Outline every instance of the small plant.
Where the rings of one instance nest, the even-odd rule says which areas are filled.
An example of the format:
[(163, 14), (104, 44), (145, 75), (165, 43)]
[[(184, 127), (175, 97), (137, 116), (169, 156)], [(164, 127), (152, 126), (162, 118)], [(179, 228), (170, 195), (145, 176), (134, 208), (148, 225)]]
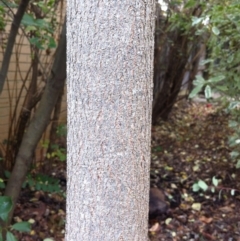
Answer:
[(54, 193), (52, 192), (60, 193), (61, 191), (58, 179), (51, 177), (47, 175), (42, 174), (38, 174), (35, 176), (28, 174), (26, 180), (23, 184), (23, 188), (27, 187), (25, 186), (29, 186), (29, 188), (36, 190), (41, 190), (45, 192), (47, 192)]
[(15, 230), (21, 232), (30, 232), (31, 228), (31, 226), (29, 222), (22, 222), (16, 223), (5, 228), (3, 224), (7, 222), (8, 220), (9, 214), (13, 207), (13, 204), (11, 198), (6, 196), (0, 196), (0, 237), (0, 241), (17, 241), (16, 237), (15, 237), (11, 231)]
[(229, 145), (232, 149), (231, 153), (230, 154), (231, 159), (236, 163), (236, 168), (240, 168), (240, 133), (239, 129), (240, 125), (239, 110), (240, 102), (235, 102), (235, 104), (232, 103), (234, 102), (229, 103), (233, 105), (228, 107), (231, 108), (232, 112), (231, 120), (229, 122), (229, 127), (233, 130), (233, 134), (229, 137), (228, 141)]
[(52, 146), (51, 144), (52, 151), (51, 153), (47, 153), (47, 155), (46, 155), (48, 159), (54, 158), (55, 156), (58, 160), (62, 161), (66, 161), (66, 150), (65, 148), (61, 148), (58, 144), (53, 144)]
[(207, 183), (202, 180), (200, 180), (197, 182), (193, 184), (192, 189), (194, 192), (198, 192), (203, 191), (205, 192), (209, 190), (214, 193), (216, 189), (219, 190), (219, 198), (221, 198), (221, 194), (223, 190), (230, 191), (231, 195), (233, 196), (237, 190), (232, 188), (224, 187), (219, 185), (220, 181), (214, 176), (212, 179), (212, 185), (208, 185)]
[(67, 135), (67, 129), (66, 124), (60, 124), (57, 128), (57, 133), (59, 137), (66, 137)]
[[(26, 188), (27, 186), (31, 189), (39, 191), (40, 190), (51, 193), (62, 193), (59, 182), (59, 179), (47, 175), (41, 174), (37, 174), (33, 176), (31, 173), (29, 173), (26, 178), (22, 186), (22, 188)], [(5, 174), (6, 177), (9, 178), (11, 174), (11, 173), (6, 171)], [(1, 184), (1, 178), (0, 180), (0, 186)]]
[(49, 159), (55, 158), (61, 161), (66, 161), (66, 144), (65, 146), (66, 141), (67, 129), (65, 124), (60, 124), (57, 128), (56, 132), (58, 140), (62, 140), (63, 139), (64, 144), (57, 141), (58, 143), (50, 143), (50, 141), (48, 140), (44, 140), (46, 141), (42, 142), (42, 147), (46, 149), (47, 151), (46, 157)]
[[(216, 92), (221, 94), (221, 98), (222, 104), (226, 104), (229, 105), (226, 111), (231, 115), (232, 119), (229, 123), (229, 127), (233, 130), (234, 134), (229, 137), (229, 146), (234, 150), (230, 153), (232, 160), (236, 162), (236, 167), (240, 169), (240, 133), (239, 128), (240, 124), (239, 111), (240, 107), (239, 92), (239, 86), (240, 82), (239, 73), (239, 62), (240, 50), (238, 46), (240, 34), (239, 29), (240, 26), (239, 15), (240, 6), (239, 1), (222, 1), (220, 5), (213, 2), (202, 5), (202, 12), (201, 16), (194, 16), (192, 19), (192, 26), (196, 27), (200, 31), (202, 36), (208, 36), (206, 40), (206, 46), (207, 52), (205, 60), (201, 61), (200, 65), (204, 66), (204, 70), (205, 74), (196, 76), (193, 82), (194, 87), (189, 97), (192, 98), (196, 96), (201, 90), (204, 90), (205, 96), (208, 101), (212, 96), (212, 92)], [(195, 1), (188, 1), (193, 3)]]

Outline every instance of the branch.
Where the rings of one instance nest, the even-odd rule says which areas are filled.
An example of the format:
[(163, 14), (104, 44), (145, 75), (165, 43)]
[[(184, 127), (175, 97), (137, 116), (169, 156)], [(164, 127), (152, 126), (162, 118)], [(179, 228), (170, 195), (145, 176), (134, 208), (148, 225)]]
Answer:
[(2, 60), (2, 65), (0, 73), (0, 94), (1, 94), (4, 84), (8, 70), (11, 57), (13, 48), (18, 31), (20, 24), (27, 7), (30, 0), (22, 0), (18, 8), (17, 12), (14, 16), (13, 22), (12, 23), (10, 32), (8, 40), (6, 49), (4, 55), (3, 62)]

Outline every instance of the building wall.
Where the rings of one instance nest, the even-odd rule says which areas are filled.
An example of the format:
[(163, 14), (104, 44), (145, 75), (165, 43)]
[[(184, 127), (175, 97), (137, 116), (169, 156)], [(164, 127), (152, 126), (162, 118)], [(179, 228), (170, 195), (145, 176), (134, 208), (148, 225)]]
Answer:
[[(12, 125), (12, 129), (16, 127), (17, 121), (27, 93), (32, 76), (32, 53), (30, 44), (27, 38), (21, 29), (19, 29), (11, 58), (9, 69), (2, 93), (0, 97), (0, 149), (4, 153), (6, 145), (4, 143), (9, 140), (9, 131)], [(54, 58), (55, 48), (49, 51), (43, 50), (39, 52), (39, 57), (40, 63), (38, 67), (37, 89), (40, 90), (45, 86), (46, 78), (51, 72), (51, 68)], [(12, 19), (9, 17), (5, 32), (0, 33), (0, 64), (3, 60), (4, 51), (7, 41)], [(64, 94), (62, 103), (62, 107), (60, 119), (60, 123), (66, 123), (66, 95)], [(45, 154), (40, 143), (37, 152), (37, 156)], [(49, 138), (49, 132), (50, 128), (49, 127), (43, 136), (43, 141)], [(61, 29), (59, 24), (59, 28), (56, 30), (55, 41), (58, 42), (59, 34)], [(59, 21), (63, 22), (64, 17), (62, 13), (59, 16)]]

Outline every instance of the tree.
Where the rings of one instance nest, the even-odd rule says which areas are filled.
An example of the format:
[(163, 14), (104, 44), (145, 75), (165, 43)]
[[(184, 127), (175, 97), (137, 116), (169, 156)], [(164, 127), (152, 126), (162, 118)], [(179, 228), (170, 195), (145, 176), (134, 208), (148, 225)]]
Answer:
[[(23, 0), (17, 3), (6, 1), (0, 3), (0, 30), (3, 35), (8, 33), (8, 25), (12, 19), (11, 29), (8, 38), (4, 38), (1, 46), (4, 52), (4, 55), (0, 72), (0, 90), (4, 87), (3, 98), (7, 90), (15, 94), (8, 95), (9, 101), (9, 107), (4, 110), (9, 112), (9, 123), (7, 136), (3, 134), (2, 138), (6, 138), (6, 144), (1, 146), (2, 154), (2, 162), (0, 162), (0, 176), (4, 179), (4, 170), (11, 171), (15, 162), (23, 137), (32, 116), (35, 111), (43, 93), (44, 88), (44, 84), (47, 80), (51, 70), (50, 57), (53, 58), (52, 52), (55, 51), (56, 45), (55, 38), (62, 26), (62, 17), (57, 17), (55, 11), (63, 11), (57, 1), (43, 1), (31, 2), (28, 4), (29, 0)], [(15, 81), (14, 85), (15, 89), (10, 91), (11, 87), (10, 81)], [(16, 67), (14, 77), (11, 73), (14, 66)], [(24, 52), (29, 51), (29, 56), (25, 60), (26, 54)], [(29, 67), (29, 71), (25, 74), (25, 67)], [(43, 54), (49, 56), (49, 58), (42, 58)], [(29, 42), (26, 47), (25, 43), (26, 39)], [(43, 64), (47, 59), (47, 65)], [(31, 62), (28, 66), (27, 61)], [(10, 71), (7, 70), (11, 65)], [(16, 46), (22, 46), (20, 49)], [(1, 105), (4, 103), (1, 100)], [(57, 117), (55, 112), (54, 117)], [(3, 84), (7, 81), (6, 85)]]
[(191, 86), (192, 82), (199, 70), (199, 63), (204, 49), (203, 46), (203, 37), (196, 34), (197, 29), (192, 24), (191, 19), (200, 16), (203, 10), (203, 3), (201, 4), (197, 1), (188, 1), (168, 1), (166, 12), (162, 10), (162, 4), (158, 3), (156, 5), (156, 15), (155, 38), (154, 61), (154, 78), (153, 103), (152, 124), (156, 125), (159, 119), (167, 120), (172, 109), (179, 96), (181, 90), (186, 90)]
[[(56, 53), (55, 60), (52, 68), (51, 75), (48, 80), (42, 97), (39, 106), (32, 119), (24, 135), (17, 155), (15, 164), (10, 177), (7, 184), (6, 189), (4, 194), (12, 199), (14, 207), (19, 196), (20, 191), (25, 178), (30, 167), (32, 162), (32, 157), (34, 153), (36, 147), (42, 135), (50, 120), (51, 114), (55, 106), (59, 96), (61, 94), (64, 87), (66, 76), (66, 23), (64, 23), (62, 30), (61, 37)], [(11, 221), (12, 216), (14, 208), (9, 216), (9, 221)]]
[(231, 158), (236, 162), (236, 167), (240, 169), (240, 147), (239, 142), (240, 136), (239, 127), (240, 129), (239, 109), (240, 103), (239, 99), (240, 89), (240, 80), (239, 76), (240, 70), (240, 58), (239, 41), (240, 35), (239, 31), (240, 25), (239, 17), (240, 5), (239, 1), (235, 0), (231, 1), (223, 0), (225, 1), (214, 0), (207, 3), (202, 15), (198, 18), (193, 18), (192, 25), (196, 25), (198, 28), (198, 34), (208, 36), (206, 45), (207, 47), (207, 54), (206, 58), (202, 63), (205, 69), (204, 76), (198, 75), (193, 83), (195, 87), (191, 92), (190, 97), (193, 97), (203, 89), (205, 93), (205, 96), (209, 101), (212, 97), (212, 92), (217, 92), (221, 94), (221, 99), (223, 106), (227, 107), (226, 111), (231, 114), (231, 120), (229, 121), (229, 125), (233, 130), (233, 135), (229, 137), (229, 143), (230, 147), (234, 147), (234, 151), (230, 153)]
[(67, 37), (68, 107), (68, 169), (67, 218), (66, 237), (67, 241), (86, 240), (147, 240), (147, 232), (149, 188), (150, 149), (153, 67), (154, 31), (154, 16), (155, 0), (147, 1), (136, 0), (108, 1), (83, 0), (78, 2), (69, 0), (68, 5)]

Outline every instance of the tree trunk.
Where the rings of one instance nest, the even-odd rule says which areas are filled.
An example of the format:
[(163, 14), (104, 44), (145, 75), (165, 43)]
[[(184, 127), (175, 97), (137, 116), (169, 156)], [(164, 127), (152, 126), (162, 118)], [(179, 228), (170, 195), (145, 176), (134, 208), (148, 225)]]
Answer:
[[(16, 161), (5, 191), (5, 196), (10, 196), (12, 200), (15, 207), (15, 205), (21, 189), (21, 187), (31, 163), (33, 154), (38, 143), (43, 133), (49, 122), (52, 112), (57, 100), (59, 95), (64, 87), (66, 75), (66, 24), (64, 24), (58, 48), (56, 52), (55, 60), (53, 66), (52, 71), (52, 75), (47, 82), (47, 84), (38, 108), (25, 133), (17, 156)], [(11, 212), (9, 221), (11, 220), (12, 214)]]
[[(11, 123), (8, 134), (8, 140), (14, 140), (11, 142), (7, 143), (6, 152), (5, 169), (8, 170), (12, 170), (12, 168), (16, 159), (26, 128), (28, 126), (32, 111), (36, 106), (40, 100), (42, 95), (42, 91), (36, 91), (37, 89), (37, 77), (39, 60), (38, 55), (39, 51), (35, 46), (33, 49), (34, 56), (32, 60), (32, 75), (29, 87), (26, 94), (17, 123), (17, 125), (13, 120)], [(18, 105), (16, 105), (15, 108), (12, 120), (16, 119)], [(15, 124), (17, 126), (14, 128)]]
[(153, 64), (155, 0), (144, 1), (140, 0), (103, 1), (87, 0), (78, 1), (68, 0), (67, 62), (68, 84), (68, 136), (67, 143), (68, 157), (67, 212), (66, 241), (80, 241), (116, 240), (142, 241), (147, 240), (149, 187), (150, 149), (151, 121)]

